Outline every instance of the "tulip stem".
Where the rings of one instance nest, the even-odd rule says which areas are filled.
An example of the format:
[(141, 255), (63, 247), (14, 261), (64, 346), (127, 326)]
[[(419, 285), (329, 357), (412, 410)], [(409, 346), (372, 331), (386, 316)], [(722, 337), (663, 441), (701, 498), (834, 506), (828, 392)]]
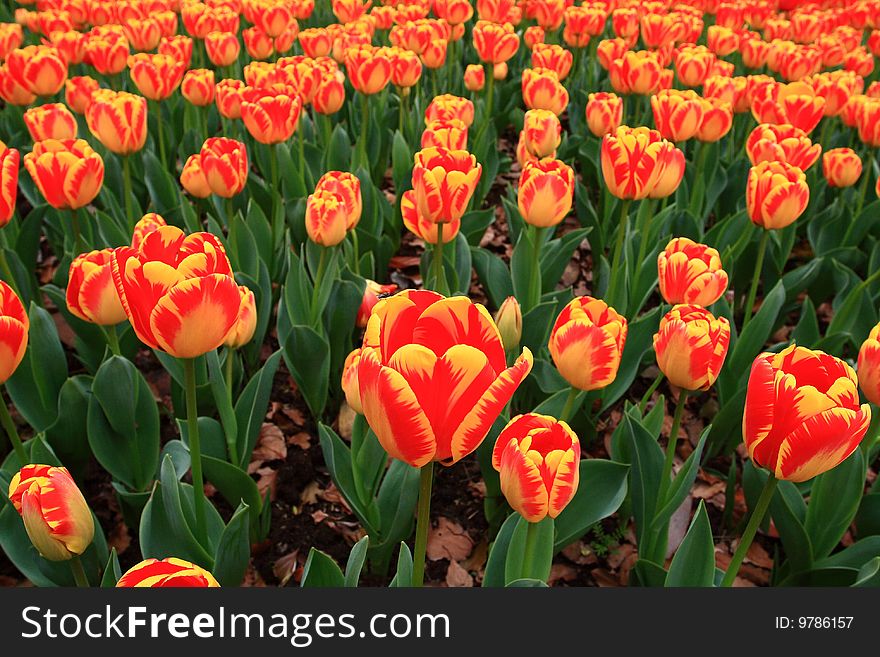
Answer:
[[(231, 348), (227, 348), (226, 352), (225, 371), (225, 381), (228, 401), (232, 404), (233, 398), (233, 372), (235, 356), (235, 350)], [(234, 458), (235, 454), (230, 454), (230, 458)]]
[(105, 331), (107, 342), (112, 354), (117, 356), (121, 355), (120, 345), (119, 342), (116, 324), (105, 327)]
[(0, 397), (0, 420), (6, 433), (9, 438), (15, 453), (22, 466), (27, 465), (29, 460), (25, 449), (16, 427), (12, 419), (7, 406), (5, 400)]
[(281, 194), (278, 183), (279, 174), (278, 169), (277, 144), (272, 144), (269, 146), (270, 164), (270, 176), (272, 188), (270, 192), (272, 195), (272, 213), (271, 222), (273, 241), (273, 251), (277, 250), (282, 240), (283, 231), (281, 218), (279, 215), (279, 201)]
[(665, 377), (664, 373), (661, 371), (654, 380), (643, 396), (639, 404), (639, 410), (641, 414), (643, 414), (648, 402), (653, 394), (661, 384)]
[(731, 587), (750, 546), (773, 498), (778, 481), (774, 475), (770, 473), (741, 538), (738, 546), (730, 562), (720, 587)]
[(128, 221), (129, 228), (133, 231), (135, 225), (137, 220), (135, 217), (132, 202), (132, 192), (131, 169), (130, 156), (127, 155), (122, 157), (123, 171), (123, 178), (124, 206)]
[[(871, 169), (871, 157), (865, 157), (866, 164), (863, 168), (863, 178), (861, 182), (856, 209), (852, 217), (853, 224), (855, 222), (861, 213), (863, 207), (867, 196), (867, 192)], [(871, 153), (869, 149), (866, 155), (870, 156)]]
[[(639, 235), (639, 250), (636, 262), (637, 272), (640, 272), (645, 258), (647, 254), (647, 245), (649, 241), (651, 221), (654, 215), (653, 209), (654, 199), (646, 199), (640, 207), (637, 216)], [(645, 211), (642, 213), (643, 207)]]
[(606, 295), (609, 305), (616, 305), (620, 302), (616, 297), (616, 293), (618, 286), (619, 270), (621, 257), (628, 219), (629, 210), (631, 203), (631, 199), (623, 199), (621, 202), (621, 212), (616, 237), (615, 246), (612, 258), (609, 287)]
[(560, 414), (559, 419), (562, 421), (569, 422), (569, 419), (574, 412), (576, 412), (575, 403), (576, 400), (580, 391), (572, 385), (569, 389), (564, 406)]
[(81, 254), (85, 252), (85, 247), (82, 239), (81, 228), (79, 222), (79, 215), (77, 209), (71, 209), (71, 221), (74, 234), (74, 243), (75, 255)]
[(422, 587), (424, 580), (425, 561), (427, 541), (430, 524), (430, 508), (433, 477), (433, 460), (422, 467), (420, 471), (420, 489), (418, 502), (416, 536), (414, 549), (413, 574), (412, 587)]
[(13, 290), (19, 298), (21, 296), (7, 257), (4, 246), (0, 245), (0, 270), (2, 270), (3, 276), (4, 279)]
[(526, 306), (524, 309), (527, 312), (539, 304), (542, 296), (542, 276), (540, 266), (540, 255), (542, 243), (542, 234), (544, 229), (530, 224), (529, 229), (531, 234), (532, 250), (532, 269), (528, 284), (528, 294)]
[(88, 588), (91, 586), (85, 572), (80, 558), (78, 555), (74, 555), (69, 561), (71, 570), (73, 574), (77, 587)]
[(527, 526), (523, 557), (520, 575), (521, 578), (532, 578), (535, 570), (533, 564), (536, 550), (538, 535), (538, 523), (534, 522), (528, 522)]
[(322, 286), (322, 282), (327, 265), (327, 258), (329, 249), (319, 245), (320, 253), (318, 268), (314, 278), (314, 283), (310, 310), (312, 326), (317, 327), (320, 321), (323, 308), (319, 308), (320, 292)]
[(157, 102), (155, 104), (158, 128), (157, 134), (157, 138), (159, 149), (160, 162), (164, 170), (167, 172), (167, 163), (164, 134), (164, 125), (162, 117), (161, 104)]
[(758, 255), (755, 262), (755, 267), (752, 281), (745, 305), (743, 322), (741, 332), (744, 331), (751, 318), (756, 297), (758, 285), (760, 279), (766, 250), (769, 237), (769, 230), (763, 229), (758, 251)]
[(678, 440), (678, 435), (684, 408), (688, 395), (687, 391), (681, 390), (679, 397), (674, 413), (672, 426), (668, 438), (663, 469), (658, 494), (658, 503), (662, 505), (666, 499), (666, 495), (670, 482), (671, 473)]
[(202, 545), (206, 545), (206, 531), (205, 508), (206, 502), (202, 469), (196, 393), (196, 385), (195, 362), (193, 358), (183, 359), (185, 379), (185, 384), (189, 448), (190, 452), (193, 487), (193, 494), (196, 528), (195, 534), (197, 539)]
[(361, 133), (359, 141), (360, 161), (357, 166), (363, 166), (369, 171), (370, 168), (367, 154), (368, 150), (368, 134), (369, 112), (368, 96), (362, 93), (361, 111), (362, 115), (361, 122)]
[(353, 273), (359, 276), (360, 272), (359, 258), (360, 260), (359, 241), (356, 226), (349, 231), (352, 239), (353, 255)]
[(445, 277), (445, 272), (443, 260), (443, 229), (444, 223), (436, 223), (437, 229), (437, 242), (434, 247), (432, 256), (433, 282), (434, 291), (444, 295), (448, 294)]

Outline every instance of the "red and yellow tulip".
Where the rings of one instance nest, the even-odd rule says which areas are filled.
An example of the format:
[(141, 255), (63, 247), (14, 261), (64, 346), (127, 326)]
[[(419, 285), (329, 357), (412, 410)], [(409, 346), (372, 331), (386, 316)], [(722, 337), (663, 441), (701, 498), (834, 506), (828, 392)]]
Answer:
[(28, 341), (29, 319), (21, 301), (12, 288), (4, 281), (0, 281), (0, 384), (5, 383), (12, 375), (20, 364), (26, 352)]
[(729, 277), (722, 267), (720, 256), (717, 250), (684, 237), (673, 238), (658, 256), (658, 279), (660, 292), (667, 304), (692, 304), (707, 307), (716, 302), (726, 291)]
[(78, 256), (71, 262), (66, 297), (67, 308), (75, 316), (85, 321), (99, 325), (115, 325), (125, 320), (126, 316), (113, 281), (111, 264), (113, 249), (106, 248), (85, 253)]
[(856, 152), (849, 148), (836, 148), (827, 151), (823, 154), (822, 161), (823, 174), (829, 186), (842, 188), (854, 185), (862, 174), (862, 161)]
[(783, 162), (769, 162), (765, 161), (753, 166), (748, 174), (746, 193), (746, 203), (749, 216), (753, 223), (766, 229), (782, 229), (794, 222), (806, 209), (809, 199), (809, 188), (806, 182), (806, 177), (801, 169)]
[(143, 96), (150, 100), (161, 101), (169, 97), (181, 83), (186, 69), (184, 63), (170, 55), (152, 54), (141, 52), (129, 57), (129, 75), (137, 88)]
[(147, 559), (137, 564), (124, 573), (115, 586), (121, 588), (141, 587), (156, 588), (207, 588), (220, 586), (211, 573), (197, 565), (179, 558), (170, 557), (160, 560), (153, 558)]
[(521, 215), (526, 223), (542, 228), (554, 226), (560, 223), (572, 208), (575, 179), (573, 169), (559, 160), (546, 158), (539, 160), (525, 163), (519, 179), (518, 192), (518, 207)]
[(147, 98), (126, 92), (118, 92), (107, 89), (102, 89), (94, 94), (86, 113), (87, 124), (93, 135), (109, 150), (118, 155), (129, 155), (142, 149), (146, 141), (147, 133)]
[(32, 151), (24, 156), (24, 165), (49, 205), (58, 209), (77, 209), (90, 203), (100, 191), (104, 177), (104, 164), (102, 158), (83, 139), (74, 139), (60, 140), (50, 139), (35, 143)]
[(621, 123), (623, 114), (623, 99), (613, 93), (603, 92), (589, 94), (585, 112), (588, 127), (593, 135), (597, 137), (602, 137), (617, 130)]
[(224, 198), (230, 198), (240, 193), (244, 188), (247, 181), (248, 171), (248, 160), (245, 144), (236, 140), (222, 137), (208, 138), (204, 143), (200, 151), (198, 163), (212, 192)]
[(690, 304), (675, 305), (661, 320), (658, 331), (654, 336), (653, 341), (658, 367), (672, 384), (687, 391), (707, 390), (712, 386), (719, 375), (728, 350), (730, 338), (730, 325), (725, 317), (716, 318), (702, 306)]
[(415, 153), (412, 179), (416, 202), (421, 215), (437, 223), (448, 223), (461, 218), (480, 179), (482, 168), (473, 155), (463, 150), (453, 151), (443, 148), (431, 147)]

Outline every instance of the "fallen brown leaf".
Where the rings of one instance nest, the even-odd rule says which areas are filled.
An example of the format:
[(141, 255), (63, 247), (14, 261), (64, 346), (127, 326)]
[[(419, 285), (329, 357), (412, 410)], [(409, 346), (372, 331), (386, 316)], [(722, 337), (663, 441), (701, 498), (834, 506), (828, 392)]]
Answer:
[(577, 578), (577, 571), (571, 566), (567, 564), (554, 563), (551, 568), (550, 574), (547, 582), (550, 587), (559, 582), (571, 581)]
[(429, 559), (433, 561), (445, 558), (455, 561), (465, 560), (470, 554), (473, 548), (473, 542), (461, 525), (444, 517), (439, 517), (436, 527), (432, 527), (429, 533), (426, 552)]
[(300, 494), (300, 504), (303, 505), (313, 504), (317, 503), (319, 497), (323, 491), (318, 481), (314, 480), (307, 484)]
[(445, 579), (447, 586), (452, 587), (464, 587), (468, 588), (473, 587), (474, 583), (473, 578), (468, 571), (463, 568), (456, 560), (451, 560), (448, 568)]
[(311, 445), (311, 436), (306, 432), (299, 432), (288, 438), (287, 441), (289, 445), (296, 446), (304, 450), (308, 450)]
[(259, 463), (267, 461), (282, 460), (286, 459), (287, 455), (287, 446), (282, 432), (275, 424), (269, 423), (262, 423), (257, 442), (250, 461)]
[(299, 551), (296, 550), (275, 561), (273, 565), (273, 573), (280, 583), (279, 586), (285, 586), (290, 579), (294, 574), (298, 565), (298, 555)]

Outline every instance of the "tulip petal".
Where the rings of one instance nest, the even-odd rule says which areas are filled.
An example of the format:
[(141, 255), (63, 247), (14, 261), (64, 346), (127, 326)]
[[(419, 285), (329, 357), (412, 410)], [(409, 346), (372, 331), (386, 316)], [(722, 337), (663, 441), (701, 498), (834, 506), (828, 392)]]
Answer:
[(501, 469), (506, 475), (501, 478), (501, 485), (502, 491), (511, 507), (522, 515), (528, 522), (536, 522), (542, 520), (548, 514), (549, 496), (537, 465), (520, 450), (516, 439), (512, 438), (503, 451), (501, 459)]
[(10, 316), (0, 316), (0, 384), (5, 383), (15, 371), (21, 362), (26, 351), (28, 334), (27, 326), (22, 322)]

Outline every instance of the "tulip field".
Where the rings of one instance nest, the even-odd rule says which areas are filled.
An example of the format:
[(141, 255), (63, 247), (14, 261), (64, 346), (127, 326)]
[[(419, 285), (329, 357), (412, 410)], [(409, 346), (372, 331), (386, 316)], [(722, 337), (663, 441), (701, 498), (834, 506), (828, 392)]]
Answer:
[(880, 1), (858, 0), (8, 0), (0, 9), (0, 584), (8, 586), (206, 587), (880, 586), (880, 68)]

